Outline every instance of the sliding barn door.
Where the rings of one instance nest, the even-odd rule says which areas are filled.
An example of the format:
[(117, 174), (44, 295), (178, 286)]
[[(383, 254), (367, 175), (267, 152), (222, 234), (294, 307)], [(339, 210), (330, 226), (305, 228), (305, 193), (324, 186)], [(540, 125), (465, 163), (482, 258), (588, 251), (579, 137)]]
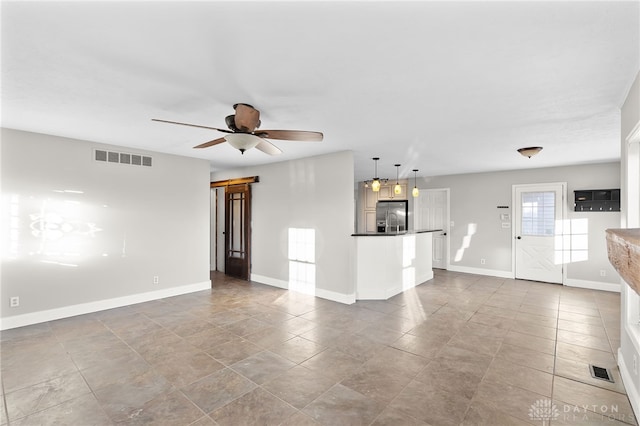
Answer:
[(225, 192), (225, 274), (231, 276), (249, 281), (251, 260), (250, 257), (251, 252), (250, 248), (251, 236), (251, 186), (248, 184), (227, 186)]

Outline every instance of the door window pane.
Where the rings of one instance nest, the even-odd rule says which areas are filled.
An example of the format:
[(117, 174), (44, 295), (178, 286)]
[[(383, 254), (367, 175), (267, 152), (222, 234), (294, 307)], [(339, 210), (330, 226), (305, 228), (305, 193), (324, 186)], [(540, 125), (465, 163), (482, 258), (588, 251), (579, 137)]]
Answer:
[(522, 213), (521, 222), (522, 230), (522, 235), (533, 236), (553, 236), (555, 232), (555, 192), (552, 191), (548, 192), (526, 192), (522, 193), (521, 207)]
[(230, 207), (231, 223), (230, 229), (231, 235), (229, 241), (230, 241), (229, 254), (230, 257), (244, 258), (244, 251), (243, 218), (244, 198), (243, 193), (231, 193)]

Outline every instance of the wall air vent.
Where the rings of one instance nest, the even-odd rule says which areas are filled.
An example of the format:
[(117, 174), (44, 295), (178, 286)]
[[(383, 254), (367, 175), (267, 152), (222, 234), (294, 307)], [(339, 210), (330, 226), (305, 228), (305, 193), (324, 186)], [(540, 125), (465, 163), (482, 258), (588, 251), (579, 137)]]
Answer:
[(120, 153), (120, 163), (125, 164), (131, 164), (131, 155), (126, 153)]
[(135, 154), (95, 149), (94, 152), (94, 160), (101, 162), (115, 163), (139, 166), (152, 167), (152, 157)]

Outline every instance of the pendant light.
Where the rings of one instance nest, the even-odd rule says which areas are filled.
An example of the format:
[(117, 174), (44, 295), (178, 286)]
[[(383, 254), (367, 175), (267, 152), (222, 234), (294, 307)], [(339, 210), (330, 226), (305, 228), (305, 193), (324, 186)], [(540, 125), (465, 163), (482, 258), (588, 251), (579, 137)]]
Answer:
[(419, 190), (417, 187), (417, 178), (416, 174), (418, 170), (419, 169), (414, 169), (412, 170), (414, 173), (414, 187), (412, 191), (412, 195), (414, 198), (419, 196)]
[(373, 159), (375, 163), (375, 172), (373, 181), (371, 186), (374, 193), (375, 192), (379, 192), (381, 184), (380, 185), (380, 180), (377, 176), (377, 162), (379, 159), (379, 157), (375, 157), (371, 159)]
[(395, 164), (396, 170), (397, 179), (396, 177), (396, 183), (394, 187), (394, 192), (396, 195), (400, 195), (402, 193), (402, 189), (398, 181), (398, 176), (400, 164)]

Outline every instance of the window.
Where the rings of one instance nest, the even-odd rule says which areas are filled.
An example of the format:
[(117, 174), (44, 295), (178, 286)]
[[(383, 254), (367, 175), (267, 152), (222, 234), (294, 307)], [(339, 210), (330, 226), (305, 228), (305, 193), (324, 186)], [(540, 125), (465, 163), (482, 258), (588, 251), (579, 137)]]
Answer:
[(553, 236), (555, 233), (555, 192), (552, 191), (548, 192), (526, 192), (522, 193), (522, 235), (531, 236)]

